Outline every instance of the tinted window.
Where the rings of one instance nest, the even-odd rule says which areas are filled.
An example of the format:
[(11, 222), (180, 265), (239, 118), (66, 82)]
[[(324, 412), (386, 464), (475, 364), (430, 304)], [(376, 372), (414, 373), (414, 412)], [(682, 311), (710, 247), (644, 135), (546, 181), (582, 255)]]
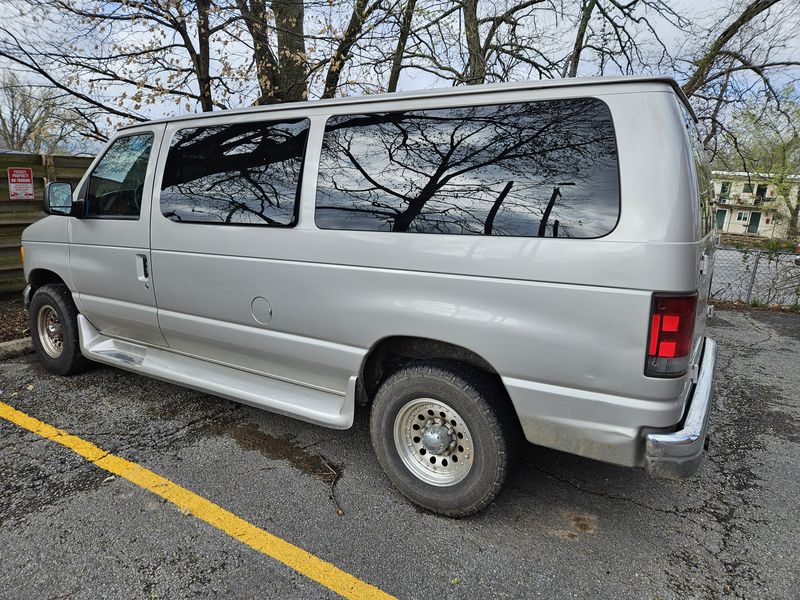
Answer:
[(696, 172), (701, 232), (703, 236), (713, 229), (712, 216), (713, 186), (711, 182), (711, 171), (706, 153), (693, 119), (685, 108), (681, 107), (690, 142)]
[(123, 218), (139, 218), (148, 161), (154, 137), (150, 133), (123, 137), (113, 142), (90, 176), (84, 213), (88, 217)]
[(590, 238), (604, 235), (615, 227), (619, 210), (618, 167), (615, 139), (609, 111), (603, 102), (593, 99), (571, 100), (332, 117), (326, 125), (320, 163), (315, 221), (320, 228), (429, 233)]
[(237, 124), (186, 129), (176, 132), (171, 144), (162, 181), (160, 201), (162, 214), (173, 221), (282, 226), (294, 224), (300, 185), (301, 169), (309, 122), (305, 119), (296, 121)]

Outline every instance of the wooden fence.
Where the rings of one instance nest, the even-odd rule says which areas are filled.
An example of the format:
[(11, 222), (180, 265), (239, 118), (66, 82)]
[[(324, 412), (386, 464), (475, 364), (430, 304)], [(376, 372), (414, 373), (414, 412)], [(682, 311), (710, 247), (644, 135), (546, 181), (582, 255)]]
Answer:
[[(42, 210), (42, 197), (45, 184), (50, 181), (68, 181), (75, 187), (92, 161), (92, 157), (85, 157), (62, 155), (47, 155), (0, 152), (0, 294), (21, 290), (24, 286), (23, 272), (19, 252), (21, 234), (24, 228), (45, 215)], [(32, 168), (35, 200), (10, 200), (7, 169), (11, 167)]]

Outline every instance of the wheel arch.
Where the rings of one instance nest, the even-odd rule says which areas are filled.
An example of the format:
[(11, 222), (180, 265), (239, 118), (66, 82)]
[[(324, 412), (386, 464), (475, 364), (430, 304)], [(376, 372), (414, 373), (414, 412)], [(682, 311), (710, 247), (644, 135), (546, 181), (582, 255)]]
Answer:
[(67, 285), (65, 279), (61, 277), (57, 272), (44, 268), (33, 268), (28, 275), (28, 282), (31, 286), (31, 292), (44, 285), (53, 283)]
[(383, 381), (393, 372), (404, 365), (415, 360), (436, 359), (453, 360), (481, 370), (497, 380), (502, 389), (507, 393), (497, 370), (485, 359), (476, 352), (459, 345), (431, 338), (413, 336), (395, 335), (382, 338), (372, 346), (363, 359), (359, 373), (360, 393), (357, 394), (357, 400), (362, 404), (369, 404)]

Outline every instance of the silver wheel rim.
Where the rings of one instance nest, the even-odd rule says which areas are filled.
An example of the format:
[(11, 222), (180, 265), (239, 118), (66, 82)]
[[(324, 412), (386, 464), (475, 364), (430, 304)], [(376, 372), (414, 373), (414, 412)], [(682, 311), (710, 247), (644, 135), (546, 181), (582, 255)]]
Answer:
[(402, 461), (412, 474), (423, 482), (437, 486), (452, 486), (463, 480), (471, 470), (474, 460), (474, 448), (471, 434), (463, 419), (454, 409), (443, 402), (429, 398), (418, 398), (407, 403), (398, 411), (394, 424), (394, 440), (397, 451)]
[(39, 310), (37, 316), (37, 331), (39, 339), (43, 348), (48, 355), (53, 358), (59, 358), (63, 351), (63, 326), (56, 310), (51, 305), (43, 305)]

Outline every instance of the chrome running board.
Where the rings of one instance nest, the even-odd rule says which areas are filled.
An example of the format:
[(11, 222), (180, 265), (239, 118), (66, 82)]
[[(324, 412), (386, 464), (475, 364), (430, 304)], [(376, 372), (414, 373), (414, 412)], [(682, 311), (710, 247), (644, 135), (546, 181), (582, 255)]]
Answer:
[(80, 313), (78, 319), (81, 352), (88, 359), (146, 375), (155, 378), (245, 404), (320, 425), (337, 429), (348, 429), (353, 423), (357, 376), (350, 377), (345, 395), (303, 386), (162, 349), (137, 344), (103, 335)]

